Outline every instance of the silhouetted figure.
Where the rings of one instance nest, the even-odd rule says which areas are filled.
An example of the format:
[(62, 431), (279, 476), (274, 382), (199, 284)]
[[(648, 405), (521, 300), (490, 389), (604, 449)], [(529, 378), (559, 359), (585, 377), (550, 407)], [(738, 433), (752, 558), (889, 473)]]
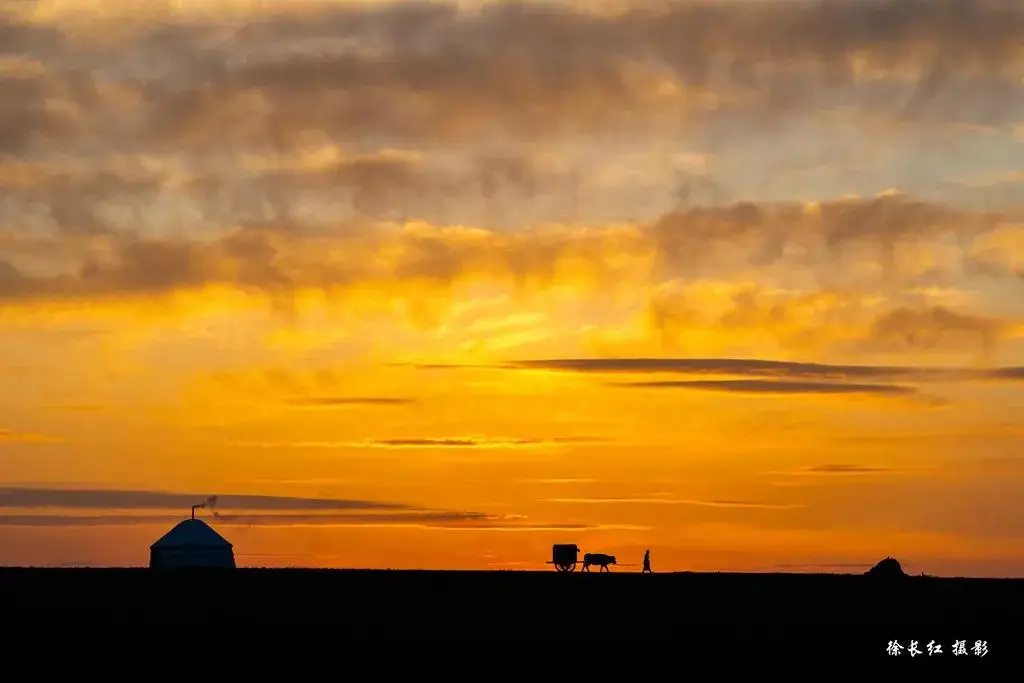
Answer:
[(589, 566), (594, 565), (600, 566), (602, 572), (609, 572), (608, 564), (617, 564), (616, 557), (611, 555), (594, 553), (588, 553), (584, 555), (584, 562), (582, 571), (590, 572)]
[(652, 573), (650, 561), (650, 550), (646, 548), (643, 560), (643, 564), (642, 573)]

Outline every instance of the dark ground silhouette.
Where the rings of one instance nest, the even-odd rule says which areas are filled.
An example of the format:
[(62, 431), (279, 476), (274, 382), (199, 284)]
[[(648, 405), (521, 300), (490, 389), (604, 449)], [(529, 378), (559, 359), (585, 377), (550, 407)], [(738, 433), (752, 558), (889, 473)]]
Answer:
[[(944, 644), (942, 658), (982, 666), (1017, 655), (1020, 616), (1024, 605), (1024, 580), (950, 579), (908, 576), (897, 580), (861, 575), (752, 574), (531, 572), (295, 570), (10, 569), (0, 569), (0, 602), (9, 621), (75, 620), (135, 627), (213, 622), (226, 633), (237, 627), (325, 624), (334, 639), (394, 639), (489, 640), (500, 638), (671, 640), (680, 646), (737, 655), (737, 647), (786, 658), (841, 657), (848, 661), (885, 658), (888, 641), (897, 640), (906, 648), (915, 639), (921, 652), (931, 639)], [(955, 657), (950, 653), (954, 640), (986, 640), (989, 655)]]

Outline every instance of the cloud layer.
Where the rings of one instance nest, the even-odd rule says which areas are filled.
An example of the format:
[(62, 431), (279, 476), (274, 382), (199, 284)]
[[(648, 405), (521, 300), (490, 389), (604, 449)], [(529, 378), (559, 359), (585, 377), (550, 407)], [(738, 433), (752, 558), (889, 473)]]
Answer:
[[(557, 524), (540, 521), (527, 523), (522, 515), (514, 516), (430, 509), (408, 504), (379, 501), (247, 495), (205, 496), (197, 494), (107, 489), (66, 489), (8, 487), (0, 489), (0, 526), (106, 526), (175, 524), (182, 519), (181, 514), (169, 514), (172, 509), (184, 510), (198, 504), (213, 516), (216, 524), (237, 525), (304, 526), (400, 526), (501, 530), (586, 529), (597, 528), (588, 524)], [(104, 509), (106, 514), (82, 513)], [(63, 510), (62, 514), (52, 514), (50, 510)]]
[[(963, 96), (982, 84), (1006, 104), (1012, 102), (1024, 60), (1020, 48), (1024, 22), (1019, 5), (1009, 2), (879, 0), (874, 2), (739, 3), (636, 3), (622, 12), (598, 13), (550, 3), (497, 3), (464, 12), (447, 3), (378, 3), (345, 8), (331, 2), (294, 12), (263, 12), (258, 15), (175, 21), (169, 16), (113, 34), (67, 23), (26, 23), (6, 18), (7, 50), (65, 66), (46, 80), (27, 78), (18, 84), (20, 97), (6, 112), (8, 151), (37, 138), (83, 133), (82, 108), (133, 102), (138, 106), (143, 125), (125, 113), (107, 123), (136, 124), (122, 130), (139, 131), (139, 141), (197, 148), (212, 141), (281, 145), (324, 131), (341, 138), (378, 136), (400, 141), (464, 141), (502, 129), (531, 137), (582, 125), (594, 130), (632, 123), (638, 111), (666, 126), (699, 115), (724, 117), (756, 108), (760, 117), (787, 114), (813, 105), (842, 104), (846, 90), (859, 84), (877, 105), (906, 115), (939, 117), (971, 107)], [(117, 56), (126, 48), (150, 59), (133, 70), (113, 70)], [(44, 106), (47, 95), (62, 93), (75, 108), (54, 111)], [(986, 123), (1010, 109), (989, 106)]]
[[(0, 296), (5, 325), (43, 325), (121, 305), (239, 310), (268, 299), (295, 324), (317, 313), (310, 301), (362, 321), (390, 315), (431, 330), (485, 287), (531, 305), (571, 296), (574, 306), (614, 305), (615, 320), (584, 321), (594, 327), (641, 325), (648, 340), (672, 349), (713, 331), (755, 344), (849, 355), (973, 352), (992, 356), (1021, 336), (1023, 309), (1007, 304), (1020, 289), (1024, 257), (1019, 171), (1008, 149), (1020, 123), (1024, 12), (1012, 2), (868, 2), (628, 4), (613, 13), (560, 4), (500, 3), (469, 9), (443, 3), (306, 4), (300, 10), (137, 15), (131, 22), (109, 7), (86, 21), (29, 3), (1, 20), (6, 56), (0, 67)], [(539, 339), (544, 329), (507, 333), (495, 346)], [(855, 150), (895, 150), (885, 163)]]

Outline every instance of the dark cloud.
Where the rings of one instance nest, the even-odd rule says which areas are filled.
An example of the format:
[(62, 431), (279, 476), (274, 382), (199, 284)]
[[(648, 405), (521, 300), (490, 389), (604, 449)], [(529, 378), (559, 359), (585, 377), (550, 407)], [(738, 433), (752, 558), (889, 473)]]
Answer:
[(924, 309), (898, 308), (879, 317), (874, 323), (867, 341), (868, 345), (893, 350), (911, 349), (916, 350), (927, 350), (946, 347), (980, 346), (984, 351), (991, 351), (1010, 326), (1000, 320), (979, 316), (963, 314), (938, 306)]
[[(59, 28), (22, 21), (16, 18), (15, 14), (5, 12), (4, 16), (0, 16), (0, 55), (12, 56), (17, 55), (28, 55), (34, 57), (44, 53), (56, 51), (64, 42), (64, 37)], [(9, 7), (0, 7), (5, 10)]]
[[(61, 489), (25, 487), (0, 487), (0, 509), (23, 511), (0, 514), (0, 526), (99, 526), (122, 525), (171, 525), (181, 521), (182, 515), (169, 512), (176, 509), (185, 512), (197, 505), (204, 505), (219, 525), (406, 525), (458, 529), (531, 530), (580, 530), (602, 528), (594, 525), (526, 520), (523, 515), (497, 515), (471, 511), (438, 510), (400, 503), (360, 500), (241, 495), (206, 496), (201, 494), (125, 490)], [(70, 510), (107, 509), (111, 514), (74, 514)], [(70, 511), (65, 514), (38, 513), (40, 509), (61, 509)]]
[(386, 397), (342, 397), (320, 396), (318, 397), (308, 397), (289, 399), (284, 402), (290, 405), (300, 407), (332, 407), (355, 406), (389, 406), (410, 405), (416, 401), (410, 398)]
[[(442, 512), (364, 514), (350, 513), (260, 515), (256, 514), (219, 514), (216, 519), (217, 526), (409, 526), (449, 529), (525, 531), (580, 530), (598, 529), (603, 527), (586, 524), (528, 523), (521, 521), (510, 521), (499, 516), (476, 513)], [(51, 527), (137, 526), (142, 525), (171, 526), (182, 520), (180, 516), (166, 515), (48, 515), (25, 514), (0, 514), (0, 526)]]
[(0, 73), (0, 159), (7, 155), (18, 155), (30, 149), (34, 143), (50, 139), (71, 137), (76, 131), (74, 117), (67, 112), (47, 107), (47, 99), (52, 96), (60, 97), (59, 80), (55, 77), (44, 78), (30, 75), (10, 75)]
[[(169, 15), (140, 33), (114, 38), (98, 24), (83, 27), (0, 24), (0, 42), (5, 52), (38, 60), (47, 67), (47, 80), (86, 73), (120, 94), (95, 103), (88, 92), (67, 92), (65, 113), (91, 103), (89, 118), (63, 114), (65, 138), (106, 133), (112, 145), (210, 152), (210, 144), (286, 147), (326, 133), (331, 139), (406, 142), (471, 140), (506, 131), (529, 139), (560, 132), (635, 130), (638, 125), (673, 127), (699, 120), (729, 120), (745, 113), (753, 121), (771, 122), (791, 112), (847, 106), (851, 100), (904, 117), (948, 119), (967, 114), (984, 123), (998, 122), (1019, 109), (1024, 13), (1018, 4), (963, 0), (838, 2), (820, 1), (797, 3), (667, 3), (603, 14), (544, 3), (493, 3), (477, 11), (459, 11), (454, 3), (379, 3), (355, 8), (329, 3), (299, 12), (260, 11), (229, 28), (223, 21), (173, 20)], [(1, 98), (10, 105), (0, 141), (32, 140), (13, 131), (43, 126), (62, 109), (43, 105), (43, 97)], [(884, 78), (869, 79), (860, 74), (865, 62)], [(663, 85), (671, 79), (679, 86), (677, 94), (667, 94)]]
[[(457, 525), (464, 522), (482, 524), (490, 520), (490, 516), (473, 513), (413, 513), (391, 514), (341, 514), (334, 513), (317, 515), (303, 514), (278, 514), (274, 515), (244, 514), (219, 514), (216, 518), (217, 525), (258, 525), (263, 526), (318, 525), (389, 525), (446, 526)], [(168, 515), (51, 515), (1, 514), (0, 526), (111, 526), (134, 525), (172, 525), (182, 520), (180, 516)]]
[(914, 387), (874, 384), (838, 383), (767, 380), (734, 380), (706, 381), (695, 380), (685, 381), (612, 382), (610, 386), (637, 388), (670, 389), (687, 389), (743, 393), (802, 394), (872, 394), (905, 396), (914, 394), (918, 391)]
[(1024, 378), (1024, 368), (1016, 367), (986, 368), (956, 368), (860, 365), (843, 365), (752, 359), (674, 358), (566, 358), (512, 361), (500, 366), (493, 367), (514, 370), (543, 370), (600, 374), (636, 374), (725, 375), (774, 378), (780, 380), (811, 380), (815, 379), (841, 381), (864, 379), (885, 380), (949, 381), (990, 379), (1013, 380)]
[[(207, 494), (197, 494), (154, 491), (33, 488), (9, 487), (0, 489), (0, 508), (90, 508), (156, 510), (179, 509), (188, 510), (191, 506), (203, 503), (207, 498)], [(217, 510), (309, 511), (372, 510), (413, 510), (414, 506), (397, 503), (358, 500), (324, 499), (268, 496), (238, 495), (217, 496)]]
[(963, 245), (1009, 221), (1009, 215), (997, 212), (972, 213), (942, 202), (935, 202), (898, 194), (885, 194), (871, 198), (839, 198), (810, 205), (798, 202), (763, 203), (743, 202), (717, 206), (700, 206), (665, 214), (646, 228), (656, 246), (664, 272), (711, 276), (738, 253), (745, 265), (766, 266), (787, 262), (814, 269), (824, 263), (835, 263), (847, 256), (876, 259), (883, 275), (894, 281), (917, 274), (915, 269), (906, 267), (897, 257), (897, 246), (917, 247), (921, 240), (956, 239)]
[[(987, 92), (1010, 99), (1020, 67), (1024, 15), (1016, 5), (949, 0), (923, 3), (891, 0), (875, 2), (735, 3), (666, 3), (657, 9), (635, 9), (604, 15), (541, 3), (495, 3), (477, 12), (458, 12), (453, 5), (409, 3), (353, 8), (332, 6), (289, 16), (266, 14), (235, 32), (234, 40), (216, 44), (213, 25), (162, 26), (127, 48), (177, 64), (176, 77), (144, 88), (155, 139), (194, 145), (226, 133), (250, 142), (288, 143), (311, 131), (328, 131), (335, 137), (381, 136), (393, 139), (468, 139), (499, 128), (532, 137), (581, 125), (591, 128), (634, 124), (640, 118), (668, 122), (696, 106), (693, 94), (684, 105), (655, 93), (667, 76), (697, 94), (708, 89), (736, 98), (764, 115), (842, 103), (842, 91), (858, 82), (856, 56), (869, 55), (873, 66), (892, 77), (862, 94), (903, 115), (940, 115), (945, 107), (967, 108), (962, 79), (967, 75), (987, 79)], [(920, 72), (918, 82), (901, 85), (895, 76), (900, 72)]]
[(748, 359), (660, 358), (569, 358), (513, 361), (507, 364), (508, 368), (564, 371), (590, 373), (659, 373), (725, 375), (731, 374), (787, 378), (820, 378), (843, 379), (859, 377), (881, 377), (908, 376), (914, 372), (913, 368), (870, 366), (842, 366), (795, 362)]
[[(218, 526), (409, 526), (457, 530), (537, 531), (585, 531), (616, 527), (578, 523), (530, 523), (505, 520), (501, 517), (468, 513), (410, 513), (373, 515), (351, 514), (295, 515), (220, 515), (216, 522)], [(0, 526), (53, 527), (139, 526), (144, 525), (171, 526), (182, 518), (168, 515), (112, 515), (108, 516), (0, 514)]]
[[(22, 487), (0, 488), (0, 509), (22, 511), (0, 514), (0, 526), (97, 526), (120, 525), (170, 525), (182, 520), (182, 514), (172, 514), (171, 510), (189, 511), (192, 506), (203, 505), (219, 524), (234, 525), (409, 525), (446, 528), (519, 530), (526, 529), (596, 528), (589, 525), (558, 524), (545, 522), (526, 522), (522, 515), (496, 515), (470, 511), (438, 510), (400, 503), (360, 500), (241, 495), (207, 496), (200, 494), (123, 490), (62, 489)], [(74, 514), (70, 510), (105, 509), (111, 514)], [(38, 513), (42, 509), (60, 509), (70, 511), (65, 514)]]

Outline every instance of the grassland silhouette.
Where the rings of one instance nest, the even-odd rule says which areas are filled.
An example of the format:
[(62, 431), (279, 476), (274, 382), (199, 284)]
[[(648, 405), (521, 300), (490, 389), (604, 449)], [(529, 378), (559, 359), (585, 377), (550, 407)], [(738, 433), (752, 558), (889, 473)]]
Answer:
[[(844, 574), (652, 572), (649, 547), (644, 553), (639, 570), (611, 571), (619, 565), (614, 554), (583, 552), (577, 544), (554, 544), (546, 571), (441, 571), (369, 569), (248, 568), (236, 566), (231, 543), (196, 516), (192, 514), (152, 545), (149, 568), (0, 568), (0, 598), (7, 614), (90, 615), (136, 625), (189, 624), (212, 609), (224, 620), (245, 626), (302, 623), (329, 618), (332, 631), (353, 639), (406, 639), (411, 640), (576, 639), (649, 640), (701, 642), (706, 654), (726, 647), (779, 653), (790, 647), (846, 649), (846, 658), (939, 657), (990, 661), (1013, 651), (1004, 629), (1017, 619), (1024, 600), (1024, 580), (948, 578), (908, 575), (895, 557), (884, 558), (862, 574)], [(598, 632), (578, 628), (579, 624), (603, 625)]]

